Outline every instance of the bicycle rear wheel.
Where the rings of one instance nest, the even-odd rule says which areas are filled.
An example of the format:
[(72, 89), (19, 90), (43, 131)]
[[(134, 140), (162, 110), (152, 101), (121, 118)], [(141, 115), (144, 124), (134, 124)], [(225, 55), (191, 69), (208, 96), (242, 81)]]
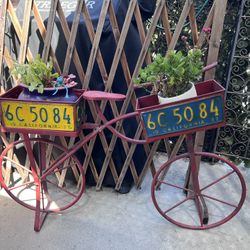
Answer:
[[(32, 138), (30, 140), (32, 148), (32, 155), (29, 155), (24, 144), (24, 140), (20, 140), (13, 143), (3, 151), (0, 157), (0, 181), (2, 186), (9, 195), (18, 203), (32, 210), (36, 210), (37, 203), (37, 199), (39, 199), (41, 212), (60, 212), (74, 205), (80, 198), (85, 188), (85, 178), (82, 167), (76, 157), (72, 156), (68, 158), (61, 164), (51, 171), (49, 171), (61, 156), (67, 153), (68, 149), (52, 141), (42, 138)], [(31, 166), (32, 159), (36, 166)]]
[(175, 157), (167, 162), (158, 170), (153, 179), (151, 189), (152, 200), (156, 208), (164, 218), (178, 226), (190, 229), (209, 229), (223, 224), (235, 216), (243, 205), (246, 195), (246, 187), (244, 179), (238, 168), (230, 161), (212, 153), (200, 152), (194, 152), (195, 157), (205, 156), (210, 160), (215, 160), (216, 163), (212, 164), (203, 162), (200, 166), (198, 176), (198, 181), (200, 189), (197, 193), (193, 187), (191, 174), (187, 174), (190, 170), (190, 158), (189, 154), (183, 154)]

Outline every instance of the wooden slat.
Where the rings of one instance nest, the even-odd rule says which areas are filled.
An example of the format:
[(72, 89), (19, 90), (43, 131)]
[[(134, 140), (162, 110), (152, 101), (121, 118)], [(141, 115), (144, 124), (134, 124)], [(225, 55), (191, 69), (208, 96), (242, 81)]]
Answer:
[[(58, 4), (57, 8), (58, 14), (61, 24), (64, 35), (67, 42), (68, 44), (69, 42), (70, 32), (67, 21), (66, 19), (61, 5), (59, 1)], [(81, 63), (78, 53), (76, 49), (74, 49), (73, 52), (73, 61), (75, 65), (77, 72), (79, 78), (82, 83), (84, 80), (85, 74), (82, 66)]]
[[(203, 24), (203, 28), (211, 27), (213, 21), (214, 13), (215, 6), (215, 2), (214, 2), (210, 10), (204, 25)], [(203, 44), (206, 40), (206, 36), (205, 32), (201, 31), (201, 33), (197, 42), (197, 47), (200, 48), (201, 48)]]
[(7, 65), (9, 69), (12, 69), (14, 65), (14, 62), (9, 51), (7, 47), (5, 45), (4, 50), (4, 58)]
[[(115, 11), (112, 4), (110, 4), (109, 9), (110, 22), (111, 24), (114, 36), (114, 37), (116, 44), (117, 48), (119, 46), (119, 42), (121, 35), (118, 24), (115, 14)], [(129, 68), (127, 58), (124, 49), (122, 49), (121, 56), (121, 62), (125, 79), (127, 84), (131, 81), (131, 75), (130, 70)], [(108, 79), (109, 83), (112, 79)], [(122, 32), (124, 32), (123, 30)]]
[[(91, 42), (93, 43), (95, 38), (95, 33), (94, 28), (92, 23), (91, 18), (88, 12), (88, 10), (86, 6), (84, 3), (82, 13), (84, 17), (85, 22), (89, 37)], [(108, 76), (104, 62), (99, 46), (97, 50), (96, 60), (99, 67), (100, 73), (102, 77), (104, 85), (105, 84), (106, 84), (108, 77)]]
[[(137, 3), (135, 10), (134, 15), (136, 22), (137, 28), (139, 33), (141, 44), (143, 44), (145, 40), (146, 34), (145, 35), (145, 30), (141, 15), (139, 6)], [(145, 59), (146, 64), (150, 64), (152, 62), (150, 52), (149, 54), (149, 50), (148, 52)]]
[(192, 7), (193, 1), (191, 0), (186, 0), (186, 1), (184, 5), (183, 9), (178, 22), (176, 26), (176, 28), (170, 43), (169, 46), (168, 51), (174, 49), (181, 33), (183, 27), (187, 17), (190, 11), (191, 5)]
[[(0, 94), (3, 94), (5, 91), (3, 71), (4, 55), (4, 49), (5, 45), (4, 43), (5, 39), (4, 39), (6, 24), (6, 18), (7, 6), (8, 2), (7, 0), (3, 0), (0, 11), (0, 21), (1, 25), (0, 30)], [(0, 142), (1, 144), (1, 139)]]
[(0, 31), (0, 75), (1, 79), (0, 86), (2, 86), (2, 80), (3, 61), (4, 49), (5, 43), (4, 45), (5, 36), (4, 38), (6, 22), (6, 18), (7, 2), (8, 2), (7, 0), (3, 0), (2, 3), (0, 17), (0, 24), (1, 22)]
[(50, 50), (52, 38), (54, 26), (54, 21), (56, 16), (56, 12), (58, 1), (59, 0), (55, 0), (51, 2), (51, 4), (50, 11), (47, 26), (47, 32), (46, 37), (44, 42), (44, 46), (42, 56), (42, 60), (45, 62), (47, 62)]
[[(139, 56), (133, 73), (132, 78), (133, 79), (138, 75), (139, 71), (142, 66), (149, 48), (152, 37), (155, 30), (161, 14), (162, 10), (165, 5), (165, 1), (163, 0), (159, 0), (154, 13), (153, 16), (155, 17), (153, 18), (147, 34), (144, 42)], [(133, 91), (133, 87), (131, 83), (129, 86), (129, 88), (127, 93), (127, 97), (130, 99), (131, 96)], [(127, 109), (128, 103), (124, 103), (121, 114), (122, 113), (125, 113)]]
[(76, 11), (75, 12), (72, 26), (70, 36), (68, 43), (68, 44), (65, 61), (63, 71), (64, 74), (67, 74), (69, 70), (70, 65), (72, 56), (75, 46), (75, 41), (78, 27), (80, 19), (80, 16), (83, 5), (83, 1), (79, 0), (76, 7)]
[[(128, 8), (126, 17), (125, 18), (124, 25), (123, 25), (119, 41), (118, 42), (114, 57), (112, 63), (111, 67), (107, 84), (105, 87), (105, 91), (109, 92), (112, 86), (112, 85), (115, 75), (118, 65), (120, 61), (123, 50), (123, 49), (128, 32), (129, 28), (137, 2), (136, 0), (131, 0)], [(104, 106), (105, 106), (104, 102), (102, 102), (101, 107)]]
[[(11, 22), (14, 28), (18, 38), (21, 43), (21, 41), (23, 35), (23, 31), (21, 26), (16, 15), (15, 11), (11, 2), (10, 0), (8, 3), (8, 5), (7, 10), (10, 18), (11, 20)], [(31, 52), (29, 48), (27, 48), (27, 59), (29, 62), (33, 60), (33, 57)]]
[[(11, 162), (7, 161), (5, 172), (5, 177), (4, 175), (5, 181), (6, 186), (9, 186), (11, 177), (12, 170), (12, 166)], [(12, 149), (7, 152), (7, 156), (10, 160), (11, 158), (12, 160), (14, 153), (13, 149)], [(14, 133), (10, 133), (10, 137), (9, 142), (11, 143), (13, 142), (15, 138), (15, 134)]]
[[(45, 42), (45, 40), (47, 32), (46, 30), (42, 19), (36, 4), (36, 2), (34, 2), (33, 7), (33, 13), (41, 36), (44, 42)], [(58, 63), (57, 59), (54, 52), (52, 48), (50, 48), (50, 55), (52, 59), (54, 68), (55, 68), (56, 72), (59, 72), (57, 73), (61, 74), (61, 70)]]
[[(6, 64), (9, 69), (12, 69), (14, 66), (14, 62), (7, 47), (5, 45), (4, 50), (4, 59)], [(17, 80), (14, 76), (13, 79), (12, 85), (13, 87), (16, 86), (17, 82)], [(6, 86), (1, 86), (1, 94), (5, 93), (7, 89), (3, 88)]]
[(96, 34), (93, 42), (91, 51), (88, 63), (85, 79), (83, 84), (83, 88), (86, 89), (87, 89), (90, 81), (91, 76), (95, 61), (99, 45), (103, 28), (109, 5), (111, 1), (112, 0), (103, 0), (103, 4), (102, 9), (100, 14), (98, 23), (97, 28)]
[[(68, 160), (67, 158), (63, 164), (63, 169), (60, 175), (59, 181), (58, 184), (61, 188), (64, 184), (64, 182), (68, 169), (66, 167), (70, 162), (70, 158), (68, 158)], [(71, 137), (68, 143), (68, 145), (64, 137), (60, 137), (61, 141), (63, 146), (67, 148), (72, 148), (72, 146), (73, 146), (75, 142), (75, 138)], [(72, 170), (76, 168), (74, 164), (73, 165), (71, 161), (71, 166)], [(76, 177), (76, 181), (78, 182), (79, 175), (77, 176)], [(75, 172), (74, 170), (73, 172)]]
[(166, 6), (164, 6), (162, 13), (162, 21), (164, 29), (166, 36), (166, 41), (167, 45), (169, 45), (172, 39), (172, 35), (173, 36), (171, 31), (170, 22), (168, 16), (168, 10)]
[[(224, 19), (227, 5), (227, 0), (215, 0), (215, 9), (211, 34), (209, 45), (209, 48), (207, 61), (207, 65), (217, 61), (220, 45), (223, 28)], [(215, 68), (210, 70), (205, 73), (205, 80), (214, 78), (215, 73), (216, 69)]]
[[(89, 165), (95, 181), (97, 183), (99, 176), (97, 171), (92, 157), (90, 159)], [(88, 149), (87, 145), (83, 145), (83, 149), (85, 154), (86, 154)], [(83, 165), (84, 173), (86, 173), (88, 166), (87, 164), (87, 166)], [(84, 136), (82, 132), (79, 136), (82, 141), (84, 138)]]
[[(131, 161), (132, 161), (132, 158), (137, 145), (136, 144), (132, 144), (129, 150), (129, 152), (127, 152), (127, 157), (124, 163), (120, 174), (115, 187), (116, 190), (119, 190), (126, 174)], [(142, 126), (138, 126), (138, 128), (135, 135), (134, 139), (139, 139), (142, 133)], [(138, 175), (137, 178), (134, 178), (134, 182), (137, 183), (138, 181)], [(134, 176), (133, 172), (132, 172), (133, 170), (136, 171), (135, 169), (131, 168), (130, 167), (132, 175)], [(137, 173), (136, 174), (137, 176)]]
[(196, 19), (195, 10), (194, 4), (192, 4), (190, 8), (189, 16), (190, 22), (191, 31), (193, 40), (193, 45), (196, 45), (198, 40), (198, 31)]
[[(25, 175), (24, 170), (19, 166), (23, 165), (21, 164), (20, 163), (17, 156), (13, 152), (13, 150), (10, 151), (11, 157), (10, 159), (12, 159), (17, 163), (16, 166), (17, 169), (23, 181), (25, 180)], [(10, 133), (9, 140), (7, 140), (6, 134), (1, 132), (0, 131), (0, 136), (4, 146), (7, 147), (14, 139), (14, 133)], [(5, 174), (4, 176), (5, 178), (7, 174), (5, 170)], [(9, 176), (6, 178), (10, 178)]]
[(18, 59), (19, 63), (24, 63), (26, 58), (27, 49), (28, 39), (30, 24), (30, 20), (31, 10), (33, 2), (33, 0), (26, 0), (25, 4), (24, 15), (22, 31), (22, 35), (20, 41), (20, 52), (19, 57)]
[[(143, 45), (136, 65), (133, 73), (132, 80), (137, 75), (145, 59), (150, 43), (153, 34), (155, 30), (156, 26), (161, 14), (163, 8), (165, 4), (165, 0), (160, 0), (162, 1), (159, 1), (154, 14), (154, 19), (153, 19), (149, 29)], [(120, 113), (121, 115), (125, 113), (128, 107), (130, 98), (133, 94), (133, 86), (132, 82), (131, 82), (128, 88), (126, 101), (125, 101), (123, 105)], [(146, 162), (144, 165), (142, 172), (140, 176), (142, 177), (144, 173), (144, 169), (148, 169), (148, 166), (151, 165), (152, 160), (154, 156), (149, 154)], [(122, 124), (123, 123), (120, 123), (116, 125), (116, 130), (120, 131)], [(114, 144), (116, 140), (115, 136), (113, 136), (111, 142), (112, 143)], [(140, 182), (140, 177), (139, 178), (138, 183)]]

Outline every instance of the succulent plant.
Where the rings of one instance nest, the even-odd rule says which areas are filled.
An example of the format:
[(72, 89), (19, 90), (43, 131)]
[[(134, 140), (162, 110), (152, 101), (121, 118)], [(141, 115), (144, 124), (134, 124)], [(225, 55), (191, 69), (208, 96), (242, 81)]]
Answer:
[(15, 63), (11, 73), (18, 81), (18, 82), (28, 86), (30, 92), (36, 91), (41, 94), (44, 92), (44, 88), (56, 88), (60, 87), (69, 86), (75, 83), (73, 80), (75, 76), (71, 74), (69, 75), (61, 76), (57, 73), (53, 71), (53, 64), (51, 58), (47, 63), (43, 62), (39, 54), (32, 62), (19, 64), (20, 63)]
[(202, 58), (203, 57), (201, 49), (190, 49), (186, 55), (183, 52), (171, 50), (166, 57), (159, 54), (156, 55), (152, 63), (148, 65), (144, 68), (139, 71), (139, 76), (133, 81), (137, 84), (145, 83), (150, 82), (154, 83), (154, 92), (157, 92), (160, 96), (165, 97), (171, 97), (182, 94), (187, 91), (190, 87), (190, 82), (195, 82), (201, 78), (203, 65)]

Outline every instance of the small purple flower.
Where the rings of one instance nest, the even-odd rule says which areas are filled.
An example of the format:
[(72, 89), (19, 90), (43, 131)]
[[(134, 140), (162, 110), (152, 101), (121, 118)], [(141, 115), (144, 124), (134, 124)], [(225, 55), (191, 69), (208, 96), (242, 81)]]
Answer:
[(181, 38), (181, 40), (185, 42), (186, 40), (187, 42), (187, 37), (183, 35)]
[(210, 34), (212, 29), (209, 27), (205, 27), (201, 30), (205, 33), (208, 34)]
[(73, 79), (77, 77), (73, 74), (71, 74), (67, 76), (71, 79)]

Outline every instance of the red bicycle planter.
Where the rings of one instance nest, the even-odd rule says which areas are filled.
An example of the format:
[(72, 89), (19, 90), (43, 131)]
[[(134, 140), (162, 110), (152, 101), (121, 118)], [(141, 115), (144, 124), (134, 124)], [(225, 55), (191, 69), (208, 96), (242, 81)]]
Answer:
[[(39, 231), (47, 214), (53, 212), (59, 212), (70, 207), (78, 201), (85, 189), (85, 180), (82, 166), (74, 155), (85, 144), (106, 128), (122, 139), (132, 143), (138, 143), (142, 144), (173, 136), (186, 134), (188, 153), (171, 158), (157, 172), (153, 179), (151, 192), (154, 205), (163, 217), (175, 224), (182, 227), (194, 229), (207, 229), (223, 224), (234, 216), (240, 209), (245, 199), (246, 193), (246, 185), (240, 172), (232, 163), (214, 154), (194, 151), (192, 133), (198, 131), (218, 127), (224, 125), (224, 89), (214, 81), (207, 81), (196, 85), (197, 97), (174, 103), (159, 105), (157, 96), (150, 96), (139, 98), (137, 102), (137, 108), (135, 112), (123, 115), (107, 121), (100, 109), (97, 101), (104, 100), (121, 101), (125, 99), (125, 95), (94, 91), (74, 90), (79, 99), (72, 102), (16, 100), (23, 89), (19, 86), (12, 89), (0, 97), (2, 123), (4, 131), (21, 133), (21, 137), (16, 141), (11, 143), (5, 148), (0, 157), (0, 181), (2, 186), (13, 199), (22, 205), (35, 211), (35, 230)], [(140, 114), (146, 140), (137, 140), (127, 137), (115, 130), (112, 124)], [(82, 129), (92, 129), (94, 131), (68, 148), (54, 142), (54, 136), (65, 136), (76, 137)], [(84, 100), (94, 101), (101, 124), (96, 124), (89, 123), (84, 120)], [(219, 166), (220, 171), (214, 171), (215, 166), (206, 167), (203, 172), (203, 165), (198, 169), (196, 159), (202, 156), (210, 157), (225, 163)], [(226, 195), (228, 184), (225, 190), (225, 182), (231, 183), (234, 191), (237, 184), (240, 191)], [(10, 172), (14, 173), (11, 181), (8, 177)], [(32, 136), (32, 134), (40, 134), (41, 138)], [(223, 212), (219, 217), (214, 211)], [(28, 155), (27, 160), (23, 155)], [(213, 206), (209, 202), (213, 200)]]
[[(10, 132), (20, 133), (21, 137), (16, 141), (8, 145), (3, 151), (0, 157), (0, 179), (1, 185), (12, 198), (20, 204), (32, 210), (35, 210), (35, 230), (39, 231), (48, 213), (53, 212), (60, 212), (72, 206), (79, 200), (85, 189), (85, 178), (81, 164), (74, 155), (70, 156), (54, 168), (53, 171), (49, 171), (51, 167), (61, 156), (68, 153), (68, 148), (53, 141), (56, 136), (61, 136), (76, 137), (81, 130), (84, 115), (84, 101), (82, 97), (83, 91), (74, 90), (74, 94), (78, 97), (75, 101), (48, 101), (21, 99), (17, 99), (23, 90), (23, 86), (17, 86), (1, 96), (1, 113), (3, 130)], [(38, 134), (42, 136), (33, 138), (29, 134)], [(12, 172), (12, 181), (9, 177)], [(70, 174), (72, 178), (66, 178)], [(49, 135), (51, 139), (47, 138)]]
[[(185, 134), (188, 153), (176, 156), (171, 158), (158, 170), (153, 179), (151, 190), (152, 199), (156, 208), (163, 217), (169, 221), (183, 228), (196, 229), (209, 229), (220, 225), (226, 222), (236, 215), (242, 206), (246, 196), (246, 186), (243, 177), (237, 167), (230, 161), (212, 153), (194, 151), (193, 137), (192, 133), (203, 130), (219, 127), (225, 125), (224, 96), (225, 89), (213, 80), (195, 84), (197, 97), (184, 100), (168, 104), (159, 105), (158, 99), (155, 95), (139, 98), (137, 105), (144, 128), (145, 139), (149, 142), (155, 141), (164, 138)], [(210, 166), (207, 164), (199, 166), (197, 163), (201, 157), (205, 157), (216, 163)]]

